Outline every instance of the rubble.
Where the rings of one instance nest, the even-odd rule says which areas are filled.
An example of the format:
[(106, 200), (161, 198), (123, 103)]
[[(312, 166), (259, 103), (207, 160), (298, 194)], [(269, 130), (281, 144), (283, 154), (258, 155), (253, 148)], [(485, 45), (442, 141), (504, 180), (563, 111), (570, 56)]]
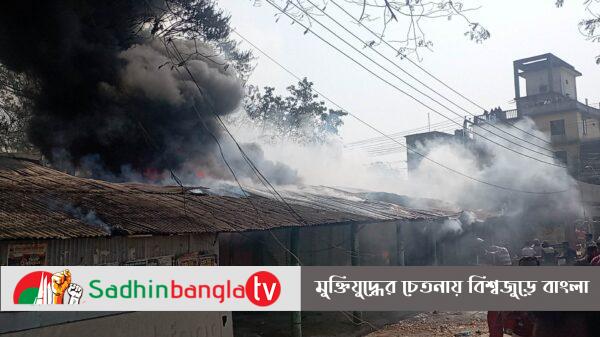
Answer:
[(412, 317), (390, 325), (368, 335), (366, 337), (452, 337), (488, 337), (488, 330), (486, 318), (486, 312), (440, 312), (435, 311), (420, 313)]

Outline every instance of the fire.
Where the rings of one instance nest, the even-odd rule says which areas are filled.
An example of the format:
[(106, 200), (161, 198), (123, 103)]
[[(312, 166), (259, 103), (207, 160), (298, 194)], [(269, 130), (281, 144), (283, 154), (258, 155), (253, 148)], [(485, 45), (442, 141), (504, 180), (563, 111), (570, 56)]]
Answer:
[(195, 174), (197, 178), (201, 178), (199, 179), (205, 178), (205, 173), (201, 170), (196, 170)]
[(164, 177), (164, 173), (159, 170), (155, 168), (146, 168), (145, 170), (144, 168), (143, 174), (144, 178), (154, 181), (162, 180)]

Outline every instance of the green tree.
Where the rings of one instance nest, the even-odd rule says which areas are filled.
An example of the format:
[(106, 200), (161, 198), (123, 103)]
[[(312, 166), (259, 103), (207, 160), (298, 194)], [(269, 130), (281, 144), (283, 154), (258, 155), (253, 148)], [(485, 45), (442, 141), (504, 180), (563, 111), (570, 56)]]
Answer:
[(287, 87), (288, 96), (283, 97), (276, 94), (274, 87), (265, 87), (263, 91), (253, 86), (249, 86), (249, 94), (245, 103), (245, 109), (249, 117), (264, 129), (267, 135), (267, 128), (273, 131), (273, 137), (277, 139), (290, 139), (297, 142), (306, 143), (321, 143), (337, 135), (340, 128), (343, 124), (342, 117), (346, 115), (345, 111), (328, 108), (324, 102), (319, 100), (319, 96), (313, 91), (313, 83), (304, 78), (296, 84)]

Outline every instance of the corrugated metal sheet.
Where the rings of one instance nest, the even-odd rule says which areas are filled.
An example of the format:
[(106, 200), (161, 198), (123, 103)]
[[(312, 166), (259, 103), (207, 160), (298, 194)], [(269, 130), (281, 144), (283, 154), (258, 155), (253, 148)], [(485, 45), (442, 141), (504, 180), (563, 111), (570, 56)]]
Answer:
[[(127, 183), (121, 184), (76, 177), (27, 161), (0, 157), (0, 239), (39, 238), (61, 238), (106, 236), (112, 233), (135, 234), (171, 234), (257, 230), (300, 225), (298, 221), (281, 202), (255, 195), (249, 198), (243, 198), (182, 192), (179, 187), (159, 186)], [(295, 205), (294, 210), (304, 218), (306, 225), (372, 221), (376, 219), (363, 215), (299, 205)]]
[[(431, 209), (425, 210), (408, 207), (392, 201), (388, 201), (376, 200), (370, 196), (370, 193), (348, 191), (340, 188), (334, 188), (326, 186), (297, 186), (292, 188), (282, 188), (277, 191), (289, 203), (296, 205), (304, 206), (316, 209), (348, 213), (362, 216), (381, 221), (392, 221), (396, 220), (413, 221), (431, 221), (449, 217), (457, 217), (461, 211), (453, 210)], [(251, 190), (254, 194), (266, 197), (270, 197), (269, 193), (263, 190), (255, 189)]]
[(219, 254), (219, 243), (216, 237), (217, 234), (206, 233), (204, 234), (195, 234), (164, 236), (152, 236), (138, 237), (124, 236), (110, 237), (78, 238), (59, 240), (16, 240), (0, 241), (0, 265), (6, 265), (9, 246), (15, 244), (47, 244), (45, 265), (55, 266), (64, 265), (98, 265), (113, 264), (117, 265), (129, 261), (172, 255), (176, 255), (192, 252), (201, 252), (205, 254)]

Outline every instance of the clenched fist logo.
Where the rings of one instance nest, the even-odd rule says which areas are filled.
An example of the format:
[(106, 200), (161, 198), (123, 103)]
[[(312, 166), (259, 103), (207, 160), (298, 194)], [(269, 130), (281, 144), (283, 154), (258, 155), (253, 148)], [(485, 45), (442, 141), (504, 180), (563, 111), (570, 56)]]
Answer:
[(37, 271), (31, 272), (21, 278), (15, 287), (13, 294), (13, 302), (16, 304), (34, 304), (38, 305), (69, 304), (79, 304), (86, 302), (82, 300), (84, 293), (83, 287), (72, 282), (72, 275), (70, 270), (66, 269), (58, 272), (42, 271)]
[(83, 295), (83, 291), (82, 287), (76, 284), (71, 283), (68, 288), (67, 292), (69, 295), (69, 300), (68, 304), (79, 304), (82, 296)]
[(55, 273), (52, 276), (52, 287), (53, 299), (52, 303), (57, 304), (64, 304), (64, 296), (65, 292), (71, 284), (71, 274), (69, 270), (65, 269), (64, 271)]

